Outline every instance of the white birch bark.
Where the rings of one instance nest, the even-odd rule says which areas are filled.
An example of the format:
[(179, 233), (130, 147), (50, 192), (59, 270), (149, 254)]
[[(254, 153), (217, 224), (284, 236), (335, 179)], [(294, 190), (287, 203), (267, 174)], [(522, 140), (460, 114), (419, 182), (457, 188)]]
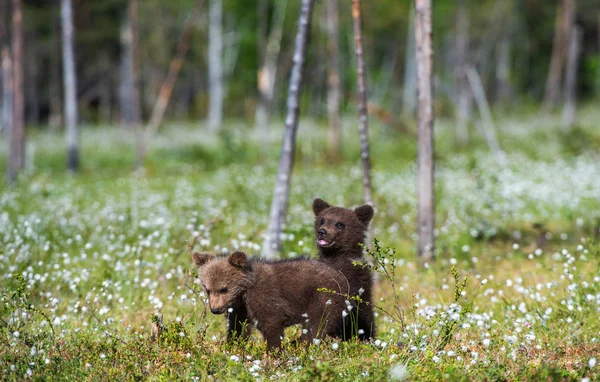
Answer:
[(65, 106), (66, 137), (67, 149), (67, 166), (70, 171), (77, 171), (79, 167), (79, 137), (78, 120), (77, 97), (76, 71), (73, 42), (74, 32), (71, 0), (61, 0), (62, 51), (63, 57), (64, 106)]
[(262, 255), (267, 258), (273, 258), (277, 256), (281, 246), (281, 236), (287, 211), (289, 196), (289, 189), (294, 156), (299, 114), (299, 97), (302, 87), (303, 72), (307, 46), (307, 42), (314, 0), (302, 0), (301, 9), (295, 41), (295, 48), (293, 58), (293, 64), (289, 87), (282, 149), (269, 217), (269, 223), (262, 249)]

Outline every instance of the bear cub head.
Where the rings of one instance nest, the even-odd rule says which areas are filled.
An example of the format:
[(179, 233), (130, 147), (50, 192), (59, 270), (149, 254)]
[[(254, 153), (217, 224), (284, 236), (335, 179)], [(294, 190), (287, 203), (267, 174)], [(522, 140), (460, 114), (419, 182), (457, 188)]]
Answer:
[(195, 252), (192, 256), (193, 260), (199, 271), (199, 278), (208, 296), (210, 310), (214, 314), (222, 314), (228, 311), (228, 309), (238, 304), (243, 295), (252, 284), (252, 279), (250, 274), (251, 266), (244, 252), (235, 252), (226, 257), (216, 257), (207, 253), (201, 253)]
[(342, 252), (354, 254), (362, 254), (362, 249), (359, 244), (364, 244), (365, 237), (365, 233), (372, 218), (374, 213), (373, 208), (369, 205), (360, 206), (353, 210), (329, 205), (328, 203), (318, 198), (313, 201), (313, 211), (315, 215), (315, 222), (314, 226), (316, 242), (317, 247), (323, 255), (336, 255)]

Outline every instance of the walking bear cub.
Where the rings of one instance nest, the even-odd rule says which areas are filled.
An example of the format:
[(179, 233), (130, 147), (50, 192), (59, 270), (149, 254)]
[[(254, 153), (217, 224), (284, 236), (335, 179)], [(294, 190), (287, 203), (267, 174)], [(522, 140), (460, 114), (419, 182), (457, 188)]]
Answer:
[[(310, 343), (315, 338), (321, 338), (328, 335), (337, 337), (343, 332), (346, 318), (353, 307), (343, 296), (349, 293), (346, 280), (339, 272), (315, 260), (301, 259), (274, 261), (264, 261), (248, 258), (244, 252), (235, 252), (225, 257), (216, 257), (206, 253), (193, 253), (192, 258), (199, 271), (199, 278), (208, 296), (211, 312), (215, 314), (227, 314), (228, 340), (235, 336), (248, 337), (250, 326), (254, 326), (263, 334), (269, 349), (280, 347), (285, 327), (297, 324), (303, 324), (302, 339)], [(320, 292), (318, 288), (325, 288), (336, 293)]]
[(340, 207), (333, 207), (323, 200), (318, 198), (313, 201), (313, 211), (315, 215), (314, 227), (317, 247), (319, 251), (319, 261), (326, 263), (343, 274), (349, 284), (350, 296), (360, 296), (362, 302), (353, 314), (357, 314), (357, 319), (352, 318), (344, 322), (343, 333), (338, 334), (343, 337), (349, 333), (353, 335), (357, 334), (361, 340), (366, 340), (375, 336), (375, 325), (373, 316), (372, 299), (372, 276), (369, 268), (354, 264), (354, 262), (364, 263), (362, 244), (364, 244), (366, 231), (374, 213), (373, 208), (369, 205), (363, 205), (353, 210)]

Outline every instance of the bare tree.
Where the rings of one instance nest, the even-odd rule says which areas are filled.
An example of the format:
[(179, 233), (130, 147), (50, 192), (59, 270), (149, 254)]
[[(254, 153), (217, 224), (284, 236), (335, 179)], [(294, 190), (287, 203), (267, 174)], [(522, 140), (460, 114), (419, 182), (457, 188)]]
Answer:
[(67, 166), (70, 171), (77, 171), (79, 167), (79, 137), (78, 120), (77, 97), (76, 69), (74, 55), (73, 38), (74, 32), (71, 0), (61, 0), (62, 49), (63, 55), (63, 78), (64, 84), (66, 133), (67, 149)]
[(221, 127), (223, 115), (223, 100), (224, 96), (223, 81), (223, 40), (222, 29), (223, 7), (222, 0), (211, 0), (209, 12), (209, 28), (208, 61), (209, 102), (208, 119), (208, 127), (213, 131), (217, 130)]
[(467, 10), (464, 0), (458, 0), (456, 18), (456, 53), (455, 72), (458, 110), (457, 111), (457, 139), (460, 144), (465, 144), (468, 140), (468, 123), (470, 119), (472, 104), (472, 100), (466, 73), (468, 65), (469, 49), (469, 24)]
[(580, 58), (583, 35), (583, 31), (581, 27), (573, 25), (569, 34), (569, 43), (566, 70), (566, 76), (564, 94), (565, 92), (565, 103), (562, 116), (562, 120), (564, 128), (571, 128), (575, 122), (577, 91), (577, 75)]
[(339, 36), (338, 15), (338, 7), (337, 0), (326, 0), (326, 6), (327, 10), (326, 15), (326, 25), (328, 37), (328, 106), (329, 128), (328, 140), (329, 150), (335, 159), (339, 159), (340, 154), (341, 138), (340, 103), (340, 97), (341, 93), (340, 84)]
[(289, 195), (289, 188), (293, 163), (300, 105), (299, 104), (299, 96), (302, 88), (303, 72), (307, 47), (308, 34), (310, 29), (311, 16), (314, 0), (302, 0), (297, 32), (295, 40), (295, 46), (293, 58), (293, 63), (288, 93), (286, 117), (282, 148), (270, 212), (268, 228), (262, 248), (262, 255), (268, 258), (274, 258), (280, 250), (282, 228), (286, 217)]
[(566, 59), (566, 46), (568, 42), (568, 33), (574, 21), (575, 13), (575, 0), (562, 0), (557, 3), (557, 10), (554, 35), (552, 55), (551, 60), (548, 77), (547, 78), (544, 99), (544, 109), (549, 110), (555, 107), (559, 100), (561, 85), (563, 69)]
[(25, 132), (24, 117), (25, 109), (24, 105), (23, 80), (23, 35), (22, 24), (23, 16), (21, 0), (13, 0), (12, 19), (12, 48), (13, 90), (13, 121), (12, 128), (9, 132), (8, 183), (13, 185), (18, 174), (25, 166)]
[(415, 0), (415, 31), (417, 51), (417, 91), (418, 113), (418, 148), (417, 167), (418, 217), (418, 255), (422, 260), (427, 262), (432, 260), (434, 256), (434, 157), (434, 133), (433, 96), (434, 92), (433, 83), (433, 76), (432, 15), (431, 0)]
[(122, 30), (121, 36), (122, 50), (121, 55), (122, 59), (121, 68), (121, 115), (123, 124), (129, 128), (134, 130), (136, 137), (137, 161), (137, 168), (142, 170), (144, 163), (144, 157), (146, 152), (145, 143), (142, 130), (140, 125), (141, 121), (141, 111), (139, 81), (139, 64), (138, 41), (138, 0), (128, 0), (128, 6), (127, 13)]
[(363, 167), (363, 190), (365, 203), (372, 204), (372, 190), (370, 170), (370, 158), (368, 136), (368, 122), (367, 99), (366, 71), (364, 59), (362, 37), (362, 18), (360, 4), (360, 0), (352, 0), (352, 11), (355, 47), (355, 52), (357, 63), (358, 97), (359, 129), (361, 151), (361, 156)]
[(259, 49), (260, 59), (261, 61), (258, 73), (258, 101), (255, 118), (255, 124), (262, 132), (263, 137), (267, 136), (268, 132), (267, 128), (271, 105), (273, 101), (275, 83), (277, 72), (277, 63), (281, 48), (281, 43), (287, 5), (288, 0), (277, 0), (275, 3), (275, 8), (273, 13), (270, 31), (267, 37), (266, 32), (266, 14), (260, 14), (265, 17), (261, 24), (262, 34), (262, 40), (258, 43), (267, 45)]

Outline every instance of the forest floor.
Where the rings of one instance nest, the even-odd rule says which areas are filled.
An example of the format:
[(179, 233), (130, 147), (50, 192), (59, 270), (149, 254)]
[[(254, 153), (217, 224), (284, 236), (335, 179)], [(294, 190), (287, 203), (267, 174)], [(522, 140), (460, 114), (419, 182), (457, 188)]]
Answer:
[[(597, 380), (600, 376), (600, 239), (600, 148), (599, 111), (582, 109), (579, 127), (563, 132), (557, 116), (522, 115), (498, 121), (498, 139), (507, 157), (503, 163), (493, 156), (475, 127), (469, 145), (456, 145), (450, 122), (438, 122), (436, 135), (437, 261), (423, 265), (415, 261), (415, 223), (416, 219), (415, 138), (412, 134), (372, 122), (371, 137), (375, 214), (371, 230), (381, 246), (377, 254), (386, 270), (376, 274), (375, 300), (378, 330), (377, 340), (367, 343), (329, 339), (307, 346), (295, 344), (300, 328), (288, 328), (281, 353), (267, 354), (259, 332), (246, 343), (224, 343), (225, 319), (209, 312), (190, 257), (190, 248), (214, 252), (237, 249), (259, 254), (268, 216), (278, 159), (281, 127), (274, 125), (268, 141), (243, 124), (232, 124), (217, 136), (195, 126), (172, 124), (155, 139), (144, 173), (136, 171), (132, 135), (115, 127), (85, 127), (82, 132), (82, 171), (76, 175), (66, 173), (64, 140), (60, 131), (30, 133), (29, 168), (13, 188), (0, 183), (0, 377), (4, 380), (358, 380)], [(283, 248), (284, 256), (315, 255), (311, 201), (318, 196), (335, 205), (350, 207), (362, 204), (361, 172), (356, 123), (345, 120), (342, 158), (335, 159), (327, 151), (325, 123), (301, 122)], [(157, 342), (150, 339), (153, 313), (163, 313), (165, 329)]]

